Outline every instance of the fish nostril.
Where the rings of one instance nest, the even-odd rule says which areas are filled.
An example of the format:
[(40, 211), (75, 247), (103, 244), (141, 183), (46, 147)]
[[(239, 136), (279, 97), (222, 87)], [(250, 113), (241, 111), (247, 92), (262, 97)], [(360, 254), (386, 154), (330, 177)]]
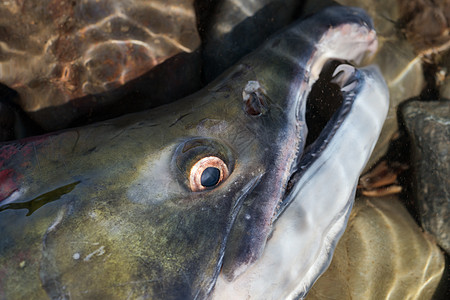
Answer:
[(247, 115), (254, 116), (260, 116), (267, 113), (269, 109), (269, 103), (268, 98), (264, 89), (263, 89), (258, 81), (248, 81), (248, 82), (244, 89), (242, 94), (244, 103), (243, 108)]
[(255, 116), (259, 116), (266, 113), (267, 112), (267, 108), (266, 103), (262, 97), (256, 93), (251, 93), (248, 99), (245, 103), (244, 108), (245, 112), (249, 115)]

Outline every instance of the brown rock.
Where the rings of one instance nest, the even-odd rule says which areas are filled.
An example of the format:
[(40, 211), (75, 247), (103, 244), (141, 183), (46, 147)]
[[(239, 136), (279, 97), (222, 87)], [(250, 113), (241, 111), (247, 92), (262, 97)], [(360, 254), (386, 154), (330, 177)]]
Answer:
[(430, 49), (434, 49), (433, 51), (440, 51), (450, 47), (450, 0), (442, 0), (438, 1), (428, 0), (398, 0), (399, 8), (401, 16), (400, 22), (408, 39), (413, 45), (417, 53), (421, 53)]
[(288, 24), (293, 21), (299, 12), (302, 1), (292, 0), (262, 0), (246, 1), (224, 0), (217, 2), (209, 17), (210, 21), (204, 33), (205, 46), (203, 50), (204, 62), (204, 77), (207, 82), (210, 81), (235, 63), (242, 57), (257, 48), (269, 36)]

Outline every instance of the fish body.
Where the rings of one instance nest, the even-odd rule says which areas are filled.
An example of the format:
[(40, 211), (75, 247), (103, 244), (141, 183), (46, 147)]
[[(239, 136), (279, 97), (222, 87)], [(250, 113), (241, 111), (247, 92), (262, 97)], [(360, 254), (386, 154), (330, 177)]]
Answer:
[[(272, 38), (199, 92), (173, 103), (147, 111), (92, 125), (2, 144), (0, 150), (0, 298), (107, 298), (200, 299), (225, 295), (222, 284), (216, 284), (218, 278), (239, 291), (237, 284), (256, 268), (267, 270), (266, 254), (280, 246), (279, 232), (292, 232), (282, 227), (285, 217), (299, 226), (299, 235), (318, 240), (312, 249), (300, 243), (295, 245), (303, 257), (292, 262), (290, 285), (280, 286), (288, 298), (304, 295), (327, 265), (337, 240), (345, 228), (346, 219), (353, 200), (351, 192), (378, 135), (387, 109), (388, 96), (384, 82), (375, 68), (359, 70), (346, 65), (337, 70), (335, 80), (341, 89), (344, 102), (316, 141), (305, 149), (307, 130), (305, 112), (308, 95), (326, 62), (332, 60), (359, 62), (365, 53), (376, 50), (376, 36), (369, 18), (361, 9), (334, 7), (293, 25)], [(349, 162), (342, 144), (354, 144), (357, 151), (354, 164)], [(335, 193), (338, 198), (329, 216), (325, 217), (329, 193)], [(357, 117), (361, 106), (373, 112), (373, 118), (361, 121)], [(334, 190), (320, 194), (317, 207), (313, 190), (325, 188), (329, 180)], [(342, 175), (335, 181), (329, 171), (342, 166)], [(354, 143), (360, 133), (366, 135), (361, 144)], [(327, 164), (338, 156), (334, 165)], [(214, 178), (215, 168), (220, 176)]]

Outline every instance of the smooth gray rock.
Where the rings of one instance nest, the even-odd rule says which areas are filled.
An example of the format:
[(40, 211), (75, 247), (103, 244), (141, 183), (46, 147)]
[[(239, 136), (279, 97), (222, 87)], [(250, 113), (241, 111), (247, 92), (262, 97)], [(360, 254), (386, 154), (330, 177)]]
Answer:
[(423, 228), (434, 235), (441, 247), (450, 253), (450, 175), (450, 101), (442, 100), (443, 101), (429, 102), (411, 101), (402, 106), (401, 109), (403, 120), (411, 140), (412, 152), (412, 164), (415, 174), (416, 200), (419, 213)]

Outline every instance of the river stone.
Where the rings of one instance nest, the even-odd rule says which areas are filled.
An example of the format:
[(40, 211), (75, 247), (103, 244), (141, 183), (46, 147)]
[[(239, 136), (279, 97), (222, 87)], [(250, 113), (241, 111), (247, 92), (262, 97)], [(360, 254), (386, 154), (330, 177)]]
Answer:
[(450, 0), (444, 0), (437, 1), (433, 0), (397, 0), (402, 15), (401, 20), (401, 25), (406, 36), (413, 45), (417, 53), (424, 52), (435, 53), (449, 48), (450, 44), (450, 37), (449, 33), (450, 27)]
[(350, 215), (347, 228), (337, 246), (330, 266), (314, 285), (306, 298), (307, 300), (324, 299), (431, 299), (441, 279), (445, 265), (444, 256), (431, 237), (421, 231), (406, 209), (394, 195), (381, 198), (370, 198), (362, 197), (357, 200)]
[[(66, 127), (78, 118), (92, 113), (91, 108), (111, 106), (124, 94), (107, 94), (111, 91), (140, 76), (174, 56), (195, 51), (200, 45), (200, 38), (197, 31), (196, 17), (193, 0), (76, 0), (35, 0), (31, 1), (0, 1), (0, 82), (19, 93), (20, 97), (19, 105), (43, 127), (48, 131)], [(185, 71), (186, 76), (176, 81), (171, 75), (158, 83), (166, 86), (169, 91), (175, 90), (178, 83), (194, 81), (190, 73)], [(122, 107), (127, 108), (132, 105), (133, 97), (129, 97), (129, 101)], [(174, 73), (173, 68), (162, 75)], [(54, 112), (53, 107), (62, 107)], [(100, 96), (88, 98), (93, 95)]]
[(372, 167), (387, 151), (392, 136), (398, 130), (397, 121), (397, 108), (400, 103), (405, 100), (419, 95), (425, 86), (425, 80), (423, 74), (422, 63), (422, 59), (419, 55), (415, 54), (413, 46), (408, 42), (396, 24), (397, 24), (401, 17), (399, 8), (395, 3), (387, 6), (385, 1), (373, 0), (337, 0), (337, 2), (343, 5), (360, 7), (366, 10), (373, 20), (377, 33), (379, 45), (379, 49), (374, 58), (366, 63), (376, 64), (378, 65), (388, 86), (390, 95), (390, 106), (388, 114), (379, 139), (375, 147), (369, 162), (367, 163), (365, 171)]
[(441, 247), (450, 253), (450, 176), (450, 101), (445, 100), (433, 102), (410, 101), (401, 107), (402, 117), (412, 144), (412, 167), (414, 168), (415, 178), (416, 199), (421, 221), (423, 228), (434, 235)]

